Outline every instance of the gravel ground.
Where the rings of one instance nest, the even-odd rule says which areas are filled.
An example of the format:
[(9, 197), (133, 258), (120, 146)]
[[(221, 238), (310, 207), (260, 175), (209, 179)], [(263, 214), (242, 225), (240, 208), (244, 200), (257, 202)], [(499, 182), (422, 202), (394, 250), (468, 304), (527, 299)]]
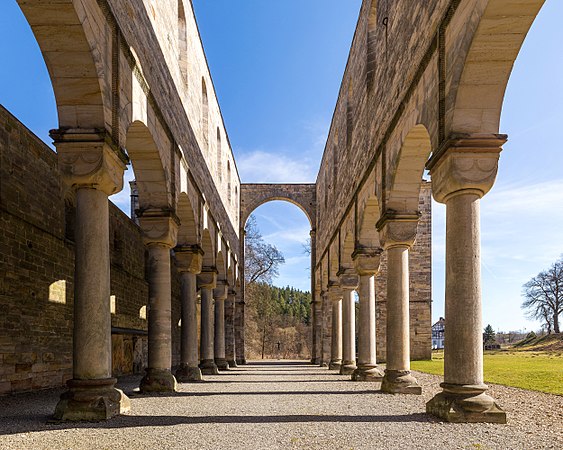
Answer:
[(62, 390), (51, 390), (0, 398), (0, 449), (249, 449), (549, 449), (563, 449), (563, 397), (495, 385), (491, 387), (492, 394), (508, 413), (508, 425), (443, 423), (424, 413), (426, 403), (439, 389), (440, 377), (424, 374), (416, 374), (423, 388), (423, 396), (386, 395), (377, 391), (380, 385), (348, 381), (347, 377), (301, 362), (256, 362), (218, 376), (210, 376), (207, 383), (180, 385), (177, 395), (143, 396), (134, 392), (140, 378), (131, 377), (120, 380), (120, 387), (131, 396), (132, 412), (104, 423), (66, 424), (46, 424)]

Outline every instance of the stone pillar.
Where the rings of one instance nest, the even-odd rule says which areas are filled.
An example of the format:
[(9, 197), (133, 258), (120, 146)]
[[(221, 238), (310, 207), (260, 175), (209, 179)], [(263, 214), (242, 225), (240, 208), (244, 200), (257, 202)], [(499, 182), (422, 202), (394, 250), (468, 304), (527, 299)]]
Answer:
[(320, 298), (320, 294), (315, 291), (312, 304), (311, 303), (312, 313), (312, 329), (313, 339), (312, 358), (311, 363), (315, 365), (319, 365), (321, 361), (322, 345), (322, 304)]
[(320, 366), (328, 368), (331, 357), (331, 341), (332, 337), (331, 328), (331, 313), (332, 309), (328, 295), (328, 291), (321, 291), (321, 324), (322, 328), (321, 339), (321, 355)]
[(375, 275), (379, 271), (380, 257), (381, 249), (361, 249), (354, 252), (353, 257), (355, 266), (360, 278), (359, 287), (359, 297), (360, 301), (359, 316), (359, 350), (358, 367), (352, 375), (352, 381), (359, 381), (380, 382), (383, 378), (383, 371), (377, 366), (376, 357), (376, 315), (375, 292)]
[(176, 263), (181, 276), (181, 361), (180, 366), (175, 374), (177, 380), (182, 383), (202, 381), (202, 375), (199, 367), (197, 325), (197, 276), (202, 270), (203, 250), (198, 246), (180, 247), (175, 248)]
[(215, 363), (214, 348), (214, 306), (213, 291), (216, 286), (217, 278), (217, 272), (215, 268), (204, 268), (202, 272), (198, 277), (198, 282), (201, 289), (201, 325), (200, 348), (200, 368), (203, 375), (214, 375), (218, 374), (218, 369)]
[(339, 273), (340, 281), (343, 295), (342, 302), (342, 310), (343, 324), (342, 329), (343, 359), (339, 374), (346, 375), (351, 375), (357, 369), (356, 362), (356, 344), (355, 339), (356, 335), (355, 318), (355, 299), (354, 292), (358, 287), (359, 282), (357, 272), (353, 270), (344, 270)]
[(243, 294), (238, 294), (240, 295), (239, 299), (235, 304), (235, 341), (236, 361), (237, 365), (244, 365), (247, 363), (245, 357), (245, 337), (244, 333), (245, 313), (245, 303)]
[(235, 313), (236, 291), (230, 289), (225, 304), (225, 355), (229, 368), (237, 368), (236, 359), (235, 325)]
[(332, 307), (331, 359), (329, 366), (329, 370), (340, 370), (342, 359), (342, 291), (338, 284), (329, 284), (329, 297)]
[(381, 388), (383, 392), (421, 395), (422, 390), (410, 371), (410, 361), (409, 288), (410, 284), (409, 271), (409, 251), (415, 243), (419, 214), (401, 214), (393, 213), (384, 215), (377, 225), (383, 246), (387, 253), (387, 325), (386, 334), (387, 344), (387, 360), (385, 374)]
[(171, 372), (172, 358), (171, 274), (170, 259), (170, 251), (175, 245), (179, 220), (174, 215), (163, 216), (161, 211), (146, 210), (139, 218), (140, 225), (143, 232), (143, 240), (148, 250), (148, 272), (149, 294), (148, 321), (148, 366), (145, 377), (141, 381), (140, 388), (141, 392), (173, 392), (176, 388), (176, 380)]
[(50, 133), (56, 145), (60, 170), (66, 183), (76, 190), (75, 267), (74, 290), (73, 359), (73, 378), (67, 382), (68, 390), (62, 394), (54, 412), (54, 419), (64, 421), (96, 421), (108, 419), (130, 409), (129, 399), (119, 390), (114, 387), (117, 380), (112, 377), (110, 290), (109, 217), (108, 206), (108, 196), (119, 192), (122, 188), (126, 157), (122, 152), (109, 146), (105, 141), (106, 137), (104, 132), (78, 130), (58, 130)]
[(311, 302), (310, 306), (311, 310), (311, 364), (318, 365), (320, 361), (318, 354), (319, 342), (319, 337), (316, 332), (317, 323), (319, 318), (318, 317), (315, 304), (317, 300), (316, 291), (317, 288), (315, 267), (316, 263), (316, 230), (312, 229), (310, 232), (310, 258), (311, 298)]
[(225, 302), (228, 296), (228, 284), (224, 281), (220, 281), (214, 291), (213, 295), (215, 300), (214, 341), (214, 359), (218, 369), (221, 370), (228, 370), (229, 366), (226, 359), (225, 346)]
[(482, 313), (480, 261), (480, 232), (479, 205), (481, 197), (490, 190), (496, 177), (501, 146), (506, 142), (506, 135), (461, 135), (453, 137), (432, 157), (427, 166), (431, 174), (434, 199), (446, 205), (446, 265), (444, 377), (443, 390), (427, 403), (426, 411), (450, 422), (483, 422), (506, 423), (506, 415), (489, 395), (485, 393), (488, 388), (483, 381)]

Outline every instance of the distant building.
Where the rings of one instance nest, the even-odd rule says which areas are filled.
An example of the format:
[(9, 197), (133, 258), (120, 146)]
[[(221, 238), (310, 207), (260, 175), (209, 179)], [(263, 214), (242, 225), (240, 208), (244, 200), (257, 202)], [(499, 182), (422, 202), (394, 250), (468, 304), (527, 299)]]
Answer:
[(443, 349), (444, 347), (445, 318), (441, 317), (432, 327), (432, 349)]

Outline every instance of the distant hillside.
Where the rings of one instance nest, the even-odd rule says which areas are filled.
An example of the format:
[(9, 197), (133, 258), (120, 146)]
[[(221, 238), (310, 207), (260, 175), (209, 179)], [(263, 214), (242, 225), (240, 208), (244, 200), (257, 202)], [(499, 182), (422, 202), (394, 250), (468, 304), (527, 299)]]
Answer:
[(520, 350), (531, 351), (563, 352), (563, 333), (540, 336), (530, 333), (528, 336), (514, 345), (515, 348), (519, 348)]

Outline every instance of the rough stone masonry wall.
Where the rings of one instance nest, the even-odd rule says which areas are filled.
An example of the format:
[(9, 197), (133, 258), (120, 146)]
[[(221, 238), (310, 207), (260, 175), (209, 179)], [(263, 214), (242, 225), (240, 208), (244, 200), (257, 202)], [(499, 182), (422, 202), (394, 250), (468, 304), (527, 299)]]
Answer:
[[(72, 197), (68, 196), (66, 200), (57, 165), (57, 155), (4, 109), (0, 106), (0, 394), (59, 386), (72, 376), (73, 281), (74, 259)], [(146, 365), (147, 342), (146, 335), (147, 325), (144, 307), (148, 297), (148, 288), (145, 279), (145, 252), (138, 227), (114, 205), (110, 205), (111, 291), (115, 312), (112, 316), (113, 375), (140, 372)], [(178, 364), (179, 344), (179, 283), (175, 276), (173, 282), (173, 326), (174, 364)]]

